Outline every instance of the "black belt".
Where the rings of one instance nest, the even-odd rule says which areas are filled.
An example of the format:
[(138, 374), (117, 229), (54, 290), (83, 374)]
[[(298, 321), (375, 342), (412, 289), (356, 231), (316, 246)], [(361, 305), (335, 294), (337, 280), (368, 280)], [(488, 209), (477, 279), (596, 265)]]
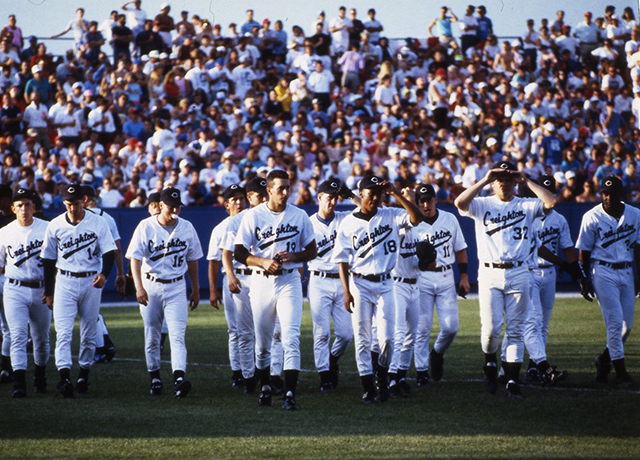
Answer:
[(417, 279), (415, 278), (410, 278), (394, 277), (394, 280), (399, 282), (408, 284), (413, 285), (417, 283)]
[(596, 260), (594, 262), (599, 265), (605, 266), (609, 268), (618, 270), (619, 269), (624, 269), (629, 268), (633, 265), (629, 262), (610, 263), (602, 261)]
[(24, 281), (8, 278), (7, 278), (9, 283), (15, 285), (22, 287), (25, 287), (35, 289), (39, 289), (44, 287), (44, 282), (42, 281)]
[(73, 272), (61, 269), (59, 269), (59, 272), (63, 275), (72, 277), (77, 278), (85, 278), (96, 275), (98, 273), (97, 271), (83, 272)]
[(502, 269), (508, 269), (522, 266), (524, 262), (520, 261), (519, 261), (514, 262), (497, 263), (489, 262), (485, 262), (483, 263), (485, 267), (491, 268)]
[(387, 273), (386, 274), (368, 275), (364, 275), (353, 272), (352, 271), (352, 275), (355, 277), (364, 279), (368, 281), (375, 282), (379, 282), (384, 281), (390, 278), (391, 278), (391, 274)]
[(182, 280), (184, 277), (184, 275), (171, 279), (164, 279), (158, 278), (148, 273), (146, 273), (146, 278), (152, 281), (157, 282), (161, 284), (169, 284)]
[(553, 268), (555, 266), (553, 265), (547, 265), (542, 264), (538, 265), (538, 268), (541, 269)]
[(259, 273), (266, 277), (273, 276), (280, 276), (280, 275), (292, 273), (295, 269), (280, 269), (273, 273), (269, 273), (266, 271), (256, 271), (256, 273)]
[(338, 273), (333, 273), (313, 270), (311, 273), (313, 275), (325, 278), (338, 279), (340, 277)]
[(432, 268), (428, 268), (424, 271), (435, 272), (443, 272), (451, 269), (452, 267), (451, 265), (448, 265), (439, 267)]
[(247, 275), (252, 275), (253, 271), (254, 270), (248, 269), (234, 269), (234, 271), (236, 274)]

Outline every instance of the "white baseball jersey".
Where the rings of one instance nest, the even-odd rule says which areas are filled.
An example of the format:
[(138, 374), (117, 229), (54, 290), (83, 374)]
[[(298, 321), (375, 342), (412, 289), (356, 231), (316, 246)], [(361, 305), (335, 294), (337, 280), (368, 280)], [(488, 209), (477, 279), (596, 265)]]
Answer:
[(623, 215), (618, 220), (604, 211), (601, 203), (587, 212), (583, 217), (577, 244), (578, 249), (590, 251), (592, 259), (610, 263), (629, 262), (634, 261), (634, 246), (640, 242), (640, 210), (625, 204)]
[[(234, 244), (241, 245), (248, 249), (251, 254), (258, 257), (273, 259), (277, 253), (282, 251), (299, 252), (313, 242), (315, 238), (313, 227), (309, 218), (305, 211), (289, 203), (282, 212), (272, 212), (265, 202), (245, 212), (239, 228)], [(303, 267), (301, 262), (288, 262), (283, 264), (283, 269), (293, 269)]]
[(85, 208), (85, 210), (97, 215), (105, 219), (114, 240), (115, 241), (121, 240), (120, 234), (115, 221), (114, 218), (107, 213), (103, 209), (97, 208), (90, 208), (92, 209)]
[(437, 255), (436, 262), (436, 267), (453, 265), (456, 260), (455, 253), (467, 248), (467, 245), (458, 220), (454, 214), (440, 210), (438, 210), (438, 216), (432, 225), (424, 221), (420, 222), (417, 226), (412, 229), (412, 235), (415, 243), (426, 240), (432, 244), (436, 250)]
[(221, 261), (222, 257), (222, 244), (223, 240), (226, 236), (227, 227), (232, 217), (228, 216), (213, 229), (211, 234), (208, 251), (206, 259), (211, 260)]
[(46, 231), (41, 257), (45, 259), (56, 260), (56, 268), (72, 272), (100, 271), (102, 267), (102, 255), (106, 253), (117, 249), (113, 238), (106, 222), (102, 217), (90, 212), (86, 212), (83, 218), (76, 226), (69, 222), (67, 212), (55, 218), (49, 223)]
[[(247, 210), (247, 208), (237, 215), (230, 217), (220, 244), (222, 250), (228, 250), (234, 253), (235, 247), (235, 239), (237, 235), (240, 225), (245, 214)], [(234, 269), (241, 268), (245, 268), (247, 266), (237, 261), (233, 257), (233, 265)]]
[(40, 255), (48, 222), (34, 217), (33, 223), (27, 227), (20, 226), (17, 220), (0, 229), (0, 267), (5, 267), (5, 274), (7, 278), (23, 281), (38, 281), (43, 280), (44, 276)]
[(460, 214), (474, 219), (479, 261), (498, 262), (526, 262), (529, 257), (531, 249), (531, 234), (533, 221), (537, 218), (541, 218), (544, 214), (542, 201), (534, 198), (525, 198), (515, 197), (509, 202), (500, 201), (497, 197), (477, 197), (472, 200), (467, 211)]
[(541, 219), (536, 219), (533, 223), (531, 229), (532, 229), (530, 241), (531, 245), (530, 252), (529, 256), (527, 260), (527, 265), (529, 269), (537, 269), (539, 265), (538, 259), (542, 260), (541, 264), (545, 265), (549, 265), (551, 263), (543, 259), (538, 257), (538, 251), (541, 246), (540, 232), (542, 231), (543, 223)]
[(334, 248), (337, 236), (338, 229), (344, 218), (350, 214), (350, 211), (335, 211), (333, 219), (328, 222), (322, 220), (317, 213), (312, 215), (310, 218), (315, 234), (317, 249), (317, 257), (308, 263), (308, 269), (317, 271), (337, 273), (337, 265), (331, 261), (332, 252)]
[(137, 259), (142, 261), (142, 271), (161, 279), (173, 279), (184, 275), (188, 268), (186, 262), (200, 259), (203, 255), (202, 248), (196, 232), (192, 224), (188, 221), (178, 217), (176, 224), (170, 232), (158, 223), (157, 216), (152, 216), (141, 221), (135, 230), (126, 253), (128, 259)]
[(392, 271), (392, 274), (397, 277), (408, 278), (416, 278), (418, 274), (418, 259), (416, 255), (416, 243), (410, 223), (407, 222), (399, 228), (399, 241), (396, 264)]
[(387, 207), (377, 209), (376, 214), (366, 220), (358, 210), (345, 217), (338, 230), (338, 235), (331, 260), (334, 264), (342, 262), (350, 263), (352, 272), (364, 275), (372, 275), (388, 273), (395, 267), (398, 247), (400, 227), (409, 222), (408, 213), (403, 209)]
[[(574, 246), (569, 230), (568, 224), (565, 218), (555, 210), (552, 210), (542, 218), (541, 225), (537, 231), (537, 235), (539, 242), (539, 246), (545, 246), (555, 254), (559, 255), (560, 251)], [(549, 265), (549, 262), (541, 258), (537, 258), (537, 265)]]

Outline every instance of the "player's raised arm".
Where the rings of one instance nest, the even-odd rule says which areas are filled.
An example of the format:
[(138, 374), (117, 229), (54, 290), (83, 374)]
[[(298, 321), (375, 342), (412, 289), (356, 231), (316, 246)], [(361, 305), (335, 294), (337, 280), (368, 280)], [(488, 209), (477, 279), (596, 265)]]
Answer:
[(554, 208), (557, 203), (557, 200), (554, 194), (536, 182), (531, 180), (527, 178), (521, 170), (520, 172), (514, 173), (517, 176), (516, 181), (520, 183), (526, 183), (526, 184), (536, 196), (538, 198), (542, 201), (545, 209), (548, 210)]
[(421, 222), (423, 218), (423, 214), (416, 204), (411, 200), (406, 198), (393, 184), (389, 183), (387, 193), (393, 196), (397, 201), (408, 213), (411, 224), (415, 226)]
[(471, 201), (480, 193), (483, 188), (491, 183), (497, 176), (497, 174), (504, 172), (499, 169), (492, 169), (487, 172), (484, 178), (479, 181), (472, 186), (461, 193), (454, 201), (455, 206), (461, 211), (468, 211)]

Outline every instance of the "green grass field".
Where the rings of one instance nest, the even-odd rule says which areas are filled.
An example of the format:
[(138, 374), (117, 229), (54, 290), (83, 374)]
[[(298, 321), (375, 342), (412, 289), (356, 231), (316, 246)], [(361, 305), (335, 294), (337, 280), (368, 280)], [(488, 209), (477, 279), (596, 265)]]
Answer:
[[(444, 380), (426, 389), (414, 389), (410, 398), (367, 406), (360, 402), (361, 389), (351, 348), (341, 362), (342, 373), (339, 390), (331, 395), (319, 395), (316, 372), (302, 372), (297, 398), (300, 410), (292, 413), (282, 411), (276, 398), (271, 409), (257, 409), (257, 395), (246, 396), (231, 387), (226, 346), (226, 327), (223, 313), (203, 304), (190, 316), (187, 332), (189, 376), (194, 388), (185, 400), (174, 400), (168, 391), (160, 399), (148, 396), (148, 378), (144, 362), (142, 321), (136, 308), (107, 308), (102, 310), (118, 352), (113, 363), (94, 365), (89, 396), (64, 399), (53, 391), (57, 380), (53, 359), (49, 363), (49, 393), (18, 400), (11, 399), (11, 385), (0, 386), (0, 458), (87, 457), (274, 458), (367, 458), (386, 459), (458, 457), (491, 458), (557, 458), (578, 457), (601, 458), (640, 458), (640, 391), (597, 386), (593, 381), (593, 358), (604, 347), (604, 325), (597, 305), (574, 299), (558, 299), (551, 325), (548, 352), (551, 361), (571, 373), (564, 386), (552, 388), (524, 387), (525, 401), (514, 401), (484, 392), (481, 367), (483, 360), (479, 344), (479, 319), (477, 301), (460, 301), (461, 331), (446, 356)], [(306, 305), (302, 341), (303, 369), (313, 370), (311, 319)], [(633, 333), (625, 348), (629, 369), (640, 380), (640, 340)], [(170, 364), (163, 367), (164, 382), (170, 382)]]

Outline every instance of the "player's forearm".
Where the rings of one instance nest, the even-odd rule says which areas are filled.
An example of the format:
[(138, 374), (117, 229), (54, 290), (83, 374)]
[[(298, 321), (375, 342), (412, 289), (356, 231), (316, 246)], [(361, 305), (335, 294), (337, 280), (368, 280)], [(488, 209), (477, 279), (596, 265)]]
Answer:
[(591, 251), (580, 250), (579, 251), (579, 259), (581, 263), (585, 270), (589, 270), (590, 268)]
[(578, 255), (577, 257), (576, 250), (572, 247), (567, 248), (563, 249), (563, 253), (567, 262), (570, 264), (578, 260)]
[(563, 263), (562, 259), (555, 254), (548, 248), (545, 246), (540, 246), (537, 252), (538, 256), (551, 263), (559, 266)]
[(557, 204), (557, 200), (554, 194), (545, 188), (535, 182), (531, 180), (527, 180), (526, 184), (532, 191), (543, 203), (546, 209), (552, 209)]
[(50, 296), (54, 294), (55, 280), (55, 271), (56, 261), (52, 259), (42, 259), (44, 268), (44, 293), (46, 296)]
[(226, 249), (222, 251), (222, 264), (224, 269), (227, 274), (228, 275), (233, 272), (234, 268), (233, 267), (233, 253), (230, 251)]
[(401, 206), (406, 210), (409, 215), (411, 224), (415, 226), (419, 224), (423, 220), (423, 215), (420, 209), (412, 202), (408, 200), (403, 196), (399, 193), (394, 192), (393, 195)]
[(116, 251), (114, 250), (115, 251), (110, 251), (102, 255), (102, 268), (103, 266), (101, 273), (105, 276), (103, 277), (108, 278), (111, 271), (114, 263), (115, 255)]
[(124, 259), (121, 247), (121, 243), (119, 239), (115, 242), (118, 250), (116, 250), (114, 259), (116, 267), (117, 272), (117, 276), (124, 276)]
[(317, 257), (317, 250), (316, 241), (314, 240), (302, 251), (295, 254), (294, 261), (304, 263), (314, 259)]
[(141, 261), (138, 259), (132, 258), (130, 262), (131, 272), (136, 290), (141, 290), (143, 289), (141, 273)]
[(349, 293), (349, 267), (348, 263), (344, 262), (340, 262), (339, 265), (339, 272), (340, 278), (344, 293)]
[(479, 181), (463, 192), (455, 199), (454, 204), (459, 210), (463, 211), (467, 211), (471, 202), (489, 182), (484, 178)]
[(210, 260), (208, 266), (208, 276), (210, 289), (216, 289), (217, 285), (219, 274), (220, 261), (216, 260)]
[(188, 275), (190, 279), (191, 283), (192, 291), (199, 291), (198, 267), (198, 260), (193, 260), (191, 261), (187, 261), (188, 271)]

